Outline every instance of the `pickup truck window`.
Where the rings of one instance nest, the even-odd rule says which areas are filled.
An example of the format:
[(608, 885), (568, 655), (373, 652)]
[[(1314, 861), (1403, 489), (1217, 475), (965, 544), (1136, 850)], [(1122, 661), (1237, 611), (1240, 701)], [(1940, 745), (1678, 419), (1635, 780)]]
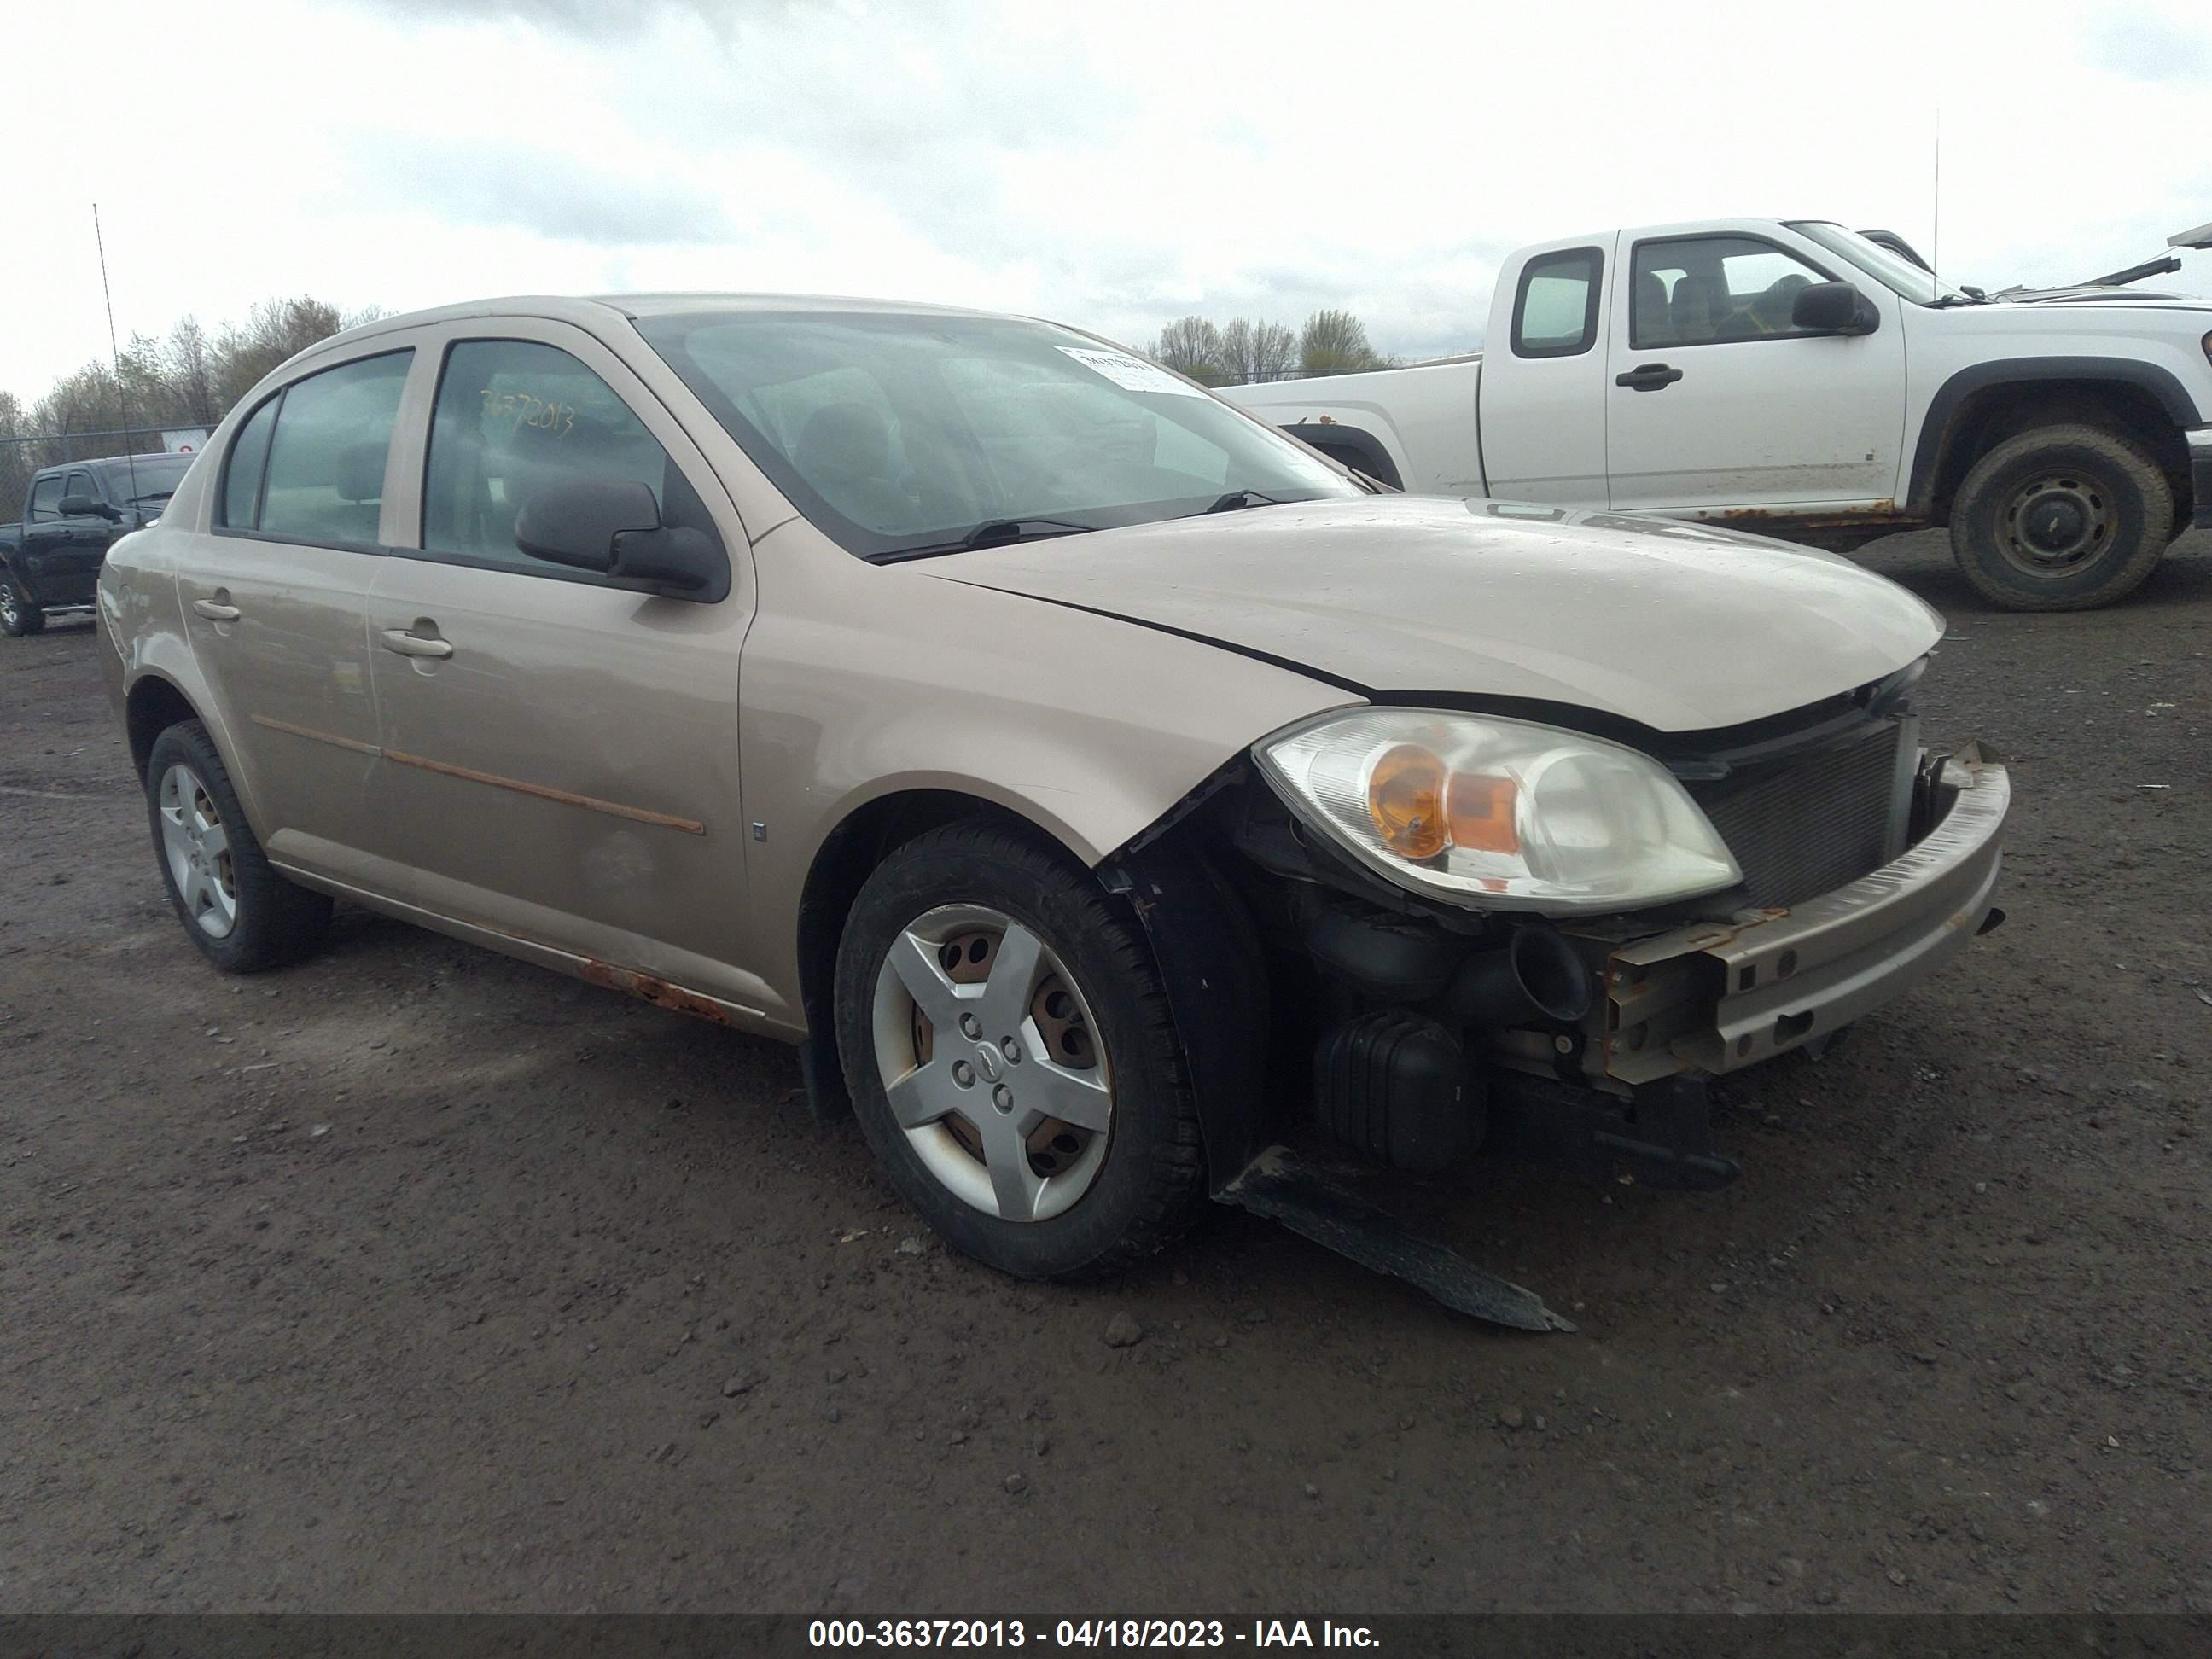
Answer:
[(1946, 297), (1966, 299), (1962, 291), (1856, 232), (1827, 222), (1790, 222), (1790, 228), (1845, 259), (1905, 299), (1922, 305), (1931, 305)]
[(88, 472), (78, 469), (68, 474), (62, 493), (64, 496), (81, 494), (91, 496), (97, 500), (104, 498), (103, 494), (98, 488)]
[(286, 389), (276, 415), (258, 529), (264, 534), (325, 544), (372, 547), (377, 544), (386, 462), (412, 352), (405, 350), (352, 362), (300, 380)]
[(58, 503), (64, 492), (61, 474), (52, 474), (39, 479), (34, 483), (26, 518), (27, 522), (48, 522), (58, 520)]
[(1635, 349), (1795, 336), (1790, 311), (1796, 289), (1830, 279), (1827, 275), (1770, 242), (1743, 236), (1711, 236), (1638, 242), (1631, 258), (1636, 301), (1632, 308), (1631, 345)]
[(1515, 355), (1524, 357), (1576, 356), (1589, 349), (1596, 337), (1601, 255), (1595, 246), (1540, 254), (1529, 261), (1522, 272), (1512, 323), (1511, 346)]

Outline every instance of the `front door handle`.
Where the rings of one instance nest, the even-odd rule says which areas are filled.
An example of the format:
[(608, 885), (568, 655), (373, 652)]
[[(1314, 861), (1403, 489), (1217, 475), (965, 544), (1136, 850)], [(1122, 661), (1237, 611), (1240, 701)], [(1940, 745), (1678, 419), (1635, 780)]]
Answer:
[(234, 605), (209, 599), (197, 599), (192, 602), (192, 608), (196, 614), (208, 620), (216, 622), (235, 622), (241, 615), (240, 609)]
[(422, 636), (404, 629), (385, 629), (381, 635), (383, 647), (403, 656), (437, 659), (449, 658), (453, 653), (453, 647), (450, 642), (441, 638)]
[(1649, 363), (1617, 375), (1615, 380), (1616, 386), (1641, 392), (1658, 390), (1683, 379), (1683, 371), (1663, 363)]

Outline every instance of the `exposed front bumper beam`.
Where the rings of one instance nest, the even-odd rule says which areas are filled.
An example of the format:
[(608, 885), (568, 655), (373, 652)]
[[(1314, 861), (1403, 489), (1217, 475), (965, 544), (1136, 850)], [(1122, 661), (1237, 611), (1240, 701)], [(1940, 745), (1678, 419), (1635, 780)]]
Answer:
[(1963, 950), (1987, 919), (2002, 861), (2002, 831), (2010, 802), (2006, 770), (1971, 748), (1943, 763), (1940, 784), (1956, 790), (1948, 810), (1923, 838), (1896, 860), (1860, 880), (1787, 910), (1749, 913), (1727, 923), (1703, 923), (1614, 947), (1604, 964), (1603, 1034), (1590, 1033), (1606, 1076), (1629, 1084), (1646, 1083), (1688, 1070), (1725, 1074), (1830, 1034), (1897, 996)]

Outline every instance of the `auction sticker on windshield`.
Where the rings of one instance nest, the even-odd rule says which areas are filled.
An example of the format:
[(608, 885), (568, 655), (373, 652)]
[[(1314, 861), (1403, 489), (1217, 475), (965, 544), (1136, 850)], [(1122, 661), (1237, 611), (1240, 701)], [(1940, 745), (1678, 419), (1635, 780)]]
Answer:
[(1155, 366), (1127, 355), (1114, 351), (1061, 346), (1059, 350), (1124, 389), (1143, 392), (1164, 392), (1199, 397), (1206, 395), (1202, 390)]

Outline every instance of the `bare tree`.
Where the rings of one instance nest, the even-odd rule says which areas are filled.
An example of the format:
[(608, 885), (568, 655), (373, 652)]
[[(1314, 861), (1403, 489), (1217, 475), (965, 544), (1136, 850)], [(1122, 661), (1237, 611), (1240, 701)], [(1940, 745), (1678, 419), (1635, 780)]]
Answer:
[(1159, 362), (1207, 384), (1218, 384), (1227, 379), (1222, 333), (1214, 324), (1202, 318), (1190, 315), (1167, 325), (1154, 342), (1151, 355)]
[(1261, 322), (1255, 325), (1251, 350), (1250, 380), (1256, 382), (1281, 380), (1298, 363), (1299, 337), (1288, 327), (1273, 322)]
[(1300, 367), (1310, 374), (1354, 373), (1388, 366), (1388, 361), (1372, 349), (1364, 323), (1351, 312), (1337, 309), (1325, 309), (1313, 313), (1305, 324), (1300, 341)]
[(374, 307), (346, 315), (325, 301), (302, 296), (256, 305), (244, 324), (225, 325), (213, 338), (192, 317), (177, 322), (165, 340), (136, 334), (113, 361), (94, 361), (64, 376), (27, 409), (13, 394), (0, 393), (0, 437), (39, 435), (47, 442), (0, 444), (0, 521), (20, 516), (22, 492), (32, 471), (68, 460), (125, 453), (149, 447), (148, 435), (87, 437), (81, 434), (136, 428), (215, 425), (261, 376), (292, 356), (343, 328), (376, 319), (384, 313)]

